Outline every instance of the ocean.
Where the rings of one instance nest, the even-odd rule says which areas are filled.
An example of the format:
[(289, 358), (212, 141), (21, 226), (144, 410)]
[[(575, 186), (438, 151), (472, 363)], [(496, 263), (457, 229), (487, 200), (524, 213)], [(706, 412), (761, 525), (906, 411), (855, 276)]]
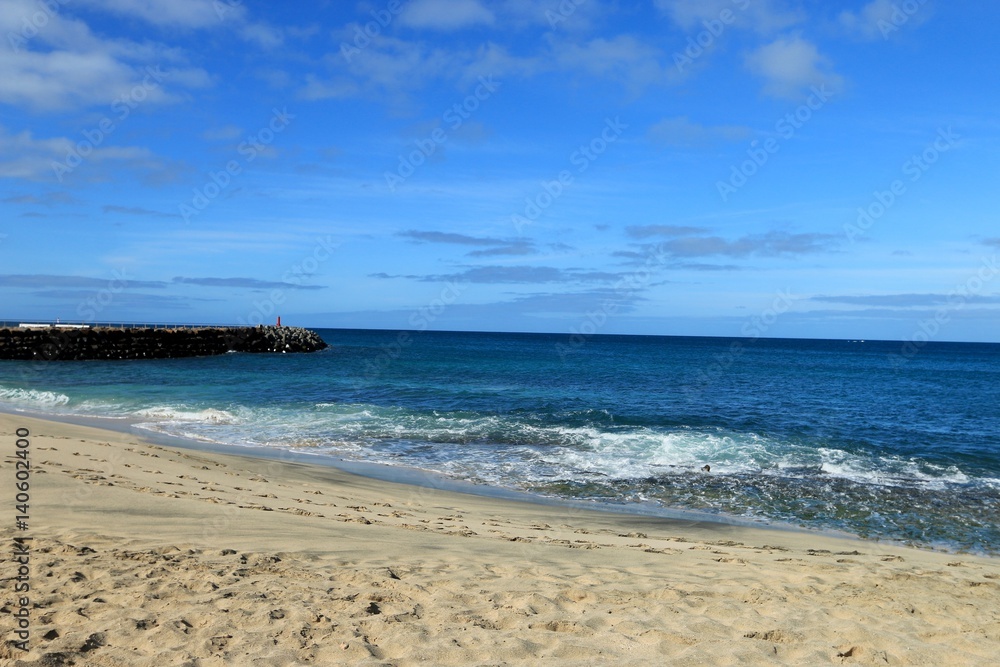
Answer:
[(9, 411), (114, 419), (134, 430), (180, 437), (209, 446), (262, 447), (317, 456), (316, 460), (379, 463), (426, 471), (492, 488), (674, 516), (677, 510), (755, 523), (837, 532), (922, 546), (1000, 554), (1000, 344), (931, 343), (904, 349), (900, 342), (673, 337), (381, 331), (320, 329), (330, 348), (315, 354), (241, 354), (170, 360), (55, 362), (0, 361), (0, 408)]

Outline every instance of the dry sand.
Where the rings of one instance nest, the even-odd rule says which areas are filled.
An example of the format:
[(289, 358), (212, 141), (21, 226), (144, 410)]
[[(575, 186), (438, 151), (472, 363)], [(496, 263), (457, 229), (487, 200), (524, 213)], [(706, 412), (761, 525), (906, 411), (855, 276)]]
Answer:
[[(151, 445), (131, 435), (0, 414), (0, 445), (4, 496), (0, 665), (166, 665), (827, 665), (989, 665), (1000, 655), (1000, 560), (941, 553), (801, 533), (652, 519), (492, 499), (372, 480), (325, 468)], [(10, 544), (30, 534), (30, 653), (10, 646), (16, 567)], [(30, 428), (32, 466), (30, 531), (14, 530), (14, 435), (17, 427)]]

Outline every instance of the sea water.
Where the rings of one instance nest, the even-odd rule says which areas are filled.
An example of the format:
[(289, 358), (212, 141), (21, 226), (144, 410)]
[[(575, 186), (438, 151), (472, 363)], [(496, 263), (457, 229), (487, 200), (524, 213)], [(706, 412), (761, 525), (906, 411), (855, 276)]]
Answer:
[(900, 342), (620, 336), (575, 337), (535, 334), (318, 330), (332, 347), (315, 354), (241, 354), (170, 360), (53, 362), (0, 362), (0, 408), (128, 420), (133, 427), (205, 443), (272, 448), (337, 459), (405, 466), (486, 485), (564, 499), (599, 501), (644, 510), (690, 510), (753, 521), (849, 532), (858, 536), (989, 553), (1000, 553), (1000, 345), (944, 343), (904, 348)]

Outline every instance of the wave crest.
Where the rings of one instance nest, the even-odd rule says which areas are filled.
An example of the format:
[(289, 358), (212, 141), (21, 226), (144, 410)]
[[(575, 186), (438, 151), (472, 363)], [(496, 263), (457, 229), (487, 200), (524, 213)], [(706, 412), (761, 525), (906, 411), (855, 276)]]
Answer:
[(7, 402), (11, 403), (33, 405), (41, 407), (46, 407), (63, 406), (68, 404), (70, 400), (67, 395), (54, 392), (28, 389), (11, 388), (0, 386), (0, 402)]

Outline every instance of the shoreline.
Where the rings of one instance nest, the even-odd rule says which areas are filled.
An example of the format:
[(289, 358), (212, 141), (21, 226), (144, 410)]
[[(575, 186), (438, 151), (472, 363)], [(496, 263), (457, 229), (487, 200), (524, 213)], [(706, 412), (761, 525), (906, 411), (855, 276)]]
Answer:
[[(891, 545), (933, 552), (954, 554), (965, 553), (940, 545), (916, 545), (888, 538), (866, 538), (842, 531), (826, 530), (778, 522), (748, 519), (741, 517), (661, 506), (652, 503), (628, 505), (541, 495), (510, 488), (476, 483), (450, 477), (441, 473), (405, 465), (396, 465), (347, 459), (327, 454), (298, 453), (287, 449), (214, 442), (168, 434), (140, 427), (136, 419), (77, 415), (59, 415), (26, 410), (20, 413), (0, 406), (0, 415), (23, 415), (36, 419), (111, 431), (143, 439), (151, 443), (205, 453), (216, 453), (220, 455), (330, 467), (345, 473), (375, 480), (501, 500), (509, 500), (572, 511), (581, 510), (628, 516), (658, 518), (693, 523), (712, 523), (749, 529), (759, 529), (818, 536), (841, 540)], [(986, 558), (995, 557), (988, 553), (968, 552)]]
[[(808, 533), (602, 512), (479, 496), (362, 477), (327, 466), (269, 460), (155, 444), (137, 435), (7, 413), (0, 415), (4, 484), (11, 489), (17, 427), (30, 430), (31, 530), (18, 534), (10, 506), (2, 534), (8, 539), (31, 536), (30, 652), (24, 654), (4, 639), (0, 656), (25, 666), (68, 657), (93, 665), (230, 664), (306, 665), (535, 664), (579, 665), (596, 660), (640, 664), (990, 664), (1000, 637), (1000, 561)], [(8, 581), (17, 563), (8, 548), (2, 558), (2, 577)], [(14, 608), (7, 585), (3, 603)]]

